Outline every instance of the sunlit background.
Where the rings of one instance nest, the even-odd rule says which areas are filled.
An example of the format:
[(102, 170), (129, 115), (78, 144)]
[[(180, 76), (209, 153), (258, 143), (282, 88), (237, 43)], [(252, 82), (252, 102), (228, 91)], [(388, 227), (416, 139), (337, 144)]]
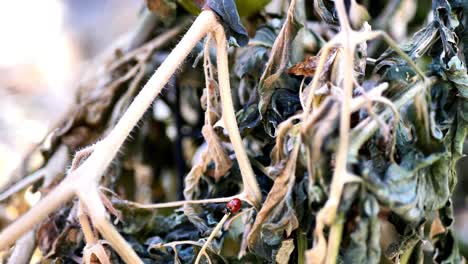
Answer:
[(131, 30), (143, 5), (143, 0), (98, 0), (63, 0), (23, 0), (15, 1), (1, 0), (0, 5), (0, 141), (0, 187), (7, 177), (16, 167), (31, 147), (42, 139), (49, 129), (66, 111), (74, 99), (73, 95), (80, 72), (84, 70), (88, 61), (104, 50), (119, 36)]

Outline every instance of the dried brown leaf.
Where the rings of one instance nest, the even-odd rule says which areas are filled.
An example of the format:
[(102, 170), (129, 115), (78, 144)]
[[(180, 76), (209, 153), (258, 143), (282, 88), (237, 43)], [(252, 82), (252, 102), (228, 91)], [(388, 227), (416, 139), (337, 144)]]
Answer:
[[(286, 200), (291, 193), (295, 182), (295, 176), (296, 164), (299, 151), (299, 144), (297, 140), (285, 166), (281, 173), (275, 180), (274, 184), (269, 193), (263, 205), (256, 218), (248, 239), (249, 247), (253, 250), (261, 237), (261, 230), (268, 220), (270, 220), (275, 213), (281, 213), (286, 205)], [(293, 212), (293, 216), (288, 219), (281, 219), (284, 223), (276, 223), (286, 227), (286, 235), (289, 236), (292, 231), (299, 225), (298, 221)], [(290, 207), (285, 210), (292, 210)]]
[(86, 245), (83, 251), (83, 263), (88, 264), (111, 264), (111, 262), (109, 258), (109, 254), (102, 244), (106, 243), (102, 241), (98, 241), (97, 243), (91, 244)]
[(174, 12), (177, 6), (175, 2), (170, 0), (145, 0), (147, 6), (149, 10), (158, 14), (164, 17), (168, 17), (174, 14)]
[(271, 54), (267, 64), (259, 82), (259, 92), (261, 96), (260, 107), (262, 114), (266, 109), (273, 93), (273, 86), (277, 81), (286, 69), (290, 60), (290, 53), (292, 42), (300, 27), (295, 18), (295, 14), (296, 1), (292, 0), (288, 9), (287, 16), (282, 28), (272, 47)]
[(434, 220), (432, 224), (431, 223), (430, 236), (428, 236), (432, 239), (434, 239), (437, 235), (442, 234), (446, 232), (446, 229), (442, 223), (438, 215)]
[(205, 125), (202, 129), (202, 133), (208, 145), (208, 154), (210, 158), (214, 161), (215, 165), (215, 170), (212, 175), (207, 173), (207, 175), (212, 176), (216, 182), (229, 171), (232, 165), (232, 162), (226, 152), (223, 146), (214, 129), (211, 125)]
[(294, 250), (294, 240), (292, 239), (287, 239), (289, 240), (285, 240), (281, 243), (281, 247), (279, 249), (275, 259), (277, 263), (281, 264), (285, 264), (289, 263), (290, 256), (291, 254)]
[(48, 218), (50, 219), (46, 219), (43, 223), (41, 223), (36, 234), (36, 239), (38, 242), (38, 246), (41, 251), (43, 255), (47, 255), (53, 248), (53, 245), (60, 233), (60, 232), (55, 222), (55, 218)]
[[(318, 65), (321, 53), (320, 51), (316, 56), (309, 56), (302, 62), (300, 62), (294, 65), (287, 70), (287, 73), (299, 76), (303, 76), (310, 77), (314, 76), (316, 69)], [(325, 76), (333, 62), (336, 55), (336, 50), (338, 50), (334, 48), (327, 56), (326, 62), (324, 68), (324, 72), (323, 70), (322, 76)]]

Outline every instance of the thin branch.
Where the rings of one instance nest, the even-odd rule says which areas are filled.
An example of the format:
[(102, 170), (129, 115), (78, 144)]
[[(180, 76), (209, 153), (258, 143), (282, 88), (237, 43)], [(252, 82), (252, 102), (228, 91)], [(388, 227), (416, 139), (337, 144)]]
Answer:
[(34, 229), (28, 232), (19, 239), (16, 244), (12, 254), (10, 256), (8, 262), (8, 264), (17, 264), (30, 263), (30, 260), (33, 254), (36, 247), (36, 243), (35, 239), (36, 235), (36, 228), (34, 228)]
[(226, 203), (235, 198), (240, 198), (240, 195), (234, 195), (236, 196), (207, 199), (197, 200), (189, 200), (170, 202), (165, 203), (149, 204), (144, 204), (123, 200), (118, 200), (120, 201), (113, 203), (115, 204), (129, 206), (138, 208), (143, 209), (153, 209), (170, 208), (179, 207), (188, 204), (197, 204), (220, 203)]
[(66, 167), (68, 160), (68, 152), (66, 147), (63, 146), (58, 149), (50, 159), (46, 166), (36, 171), (30, 175), (24, 178), (9, 188), (4, 192), (0, 194), (0, 202), (3, 201), (18, 192), (38, 181), (43, 178), (45, 178), (45, 183), (44, 181), (43, 187), (47, 187), (57, 174), (63, 172)]
[(15, 242), (17, 239), (30, 230), (37, 224), (62, 205), (73, 197), (73, 188), (70, 181), (65, 181), (60, 184), (26, 213), (3, 230), (0, 234), (0, 249), (4, 249)]
[[(201, 260), (201, 256), (206, 254), (206, 250), (209, 245), (211, 242), (222, 228), (224, 224), (231, 214), (230, 213), (226, 213), (211, 233), (209, 237), (199, 252), (195, 261), (195, 264), (199, 264), (200, 260)], [(209, 260), (209, 257), (206, 258)]]
[[(349, 155), (353, 156), (357, 155), (360, 148), (366, 141), (376, 133), (379, 128), (379, 122), (370, 118), (366, 118), (351, 131), (351, 137), (352, 139), (349, 150)], [(419, 81), (411, 86), (407, 90), (402, 93), (401, 97), (392, 101), (396, 109), (399, 109), (411, 101), (422, 92), (425, 90), (428, 85), (431, 86), (435, 82), (435, 78), (429, 78), (427, 82), (423, 81)], [(386, 109), (380, 114), (381, 118), (385, 120), (391, 117), (393, 109)]]
[(102, 203), (97, 186), (88, 186), (87, 191), (80, 191), (77, 193), (81, 201), (85, 206), (92, 220), (95, 227), (99, 230), (101, 234), (110, 244), (116, 251), (120, 256), (126, 263), (143, 263), (135, 252), (131, 247), (109, 221), (107, 218), (107, 214), (104, 206)]
[(92, 244), (96, 242), (97, 240), (94, 235), (91, 225), (89, 221), (88, 216), (85, 212), (85, 209), (83, 204), (80, 200), (78, 210), (78, 219), (82, 228), (82, 231), (84, 235), (86, 243), (88, 244)]
[(259, 208), (262, 197), (257, 181), (243, 144), (238, 127), (233, 105), (231, 91), (230, 87), (227, 44), (226, 36), (224, 30), (220, 25), (214, 31), (214, 35), (216, 40), (217, 50), (217, 57), (218, 79), (220, 90), (223, 118), (224, 124), (226, 127), (236, 155), (242, 176), (245, 199), (249, 201), (257, 208)]

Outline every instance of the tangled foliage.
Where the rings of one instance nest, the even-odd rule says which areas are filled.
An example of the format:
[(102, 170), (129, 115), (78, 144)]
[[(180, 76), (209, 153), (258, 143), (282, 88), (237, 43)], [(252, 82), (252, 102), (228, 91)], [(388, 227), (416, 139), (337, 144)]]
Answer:
[[(237, 1), (242, 21), (247, 30), (241, 25), (233, 1), (223, 0), (203, 3), (217, 13), (230, 36), (231, 89), (236, 108), (238, 125), (262, 195), (260, 208), (252, 208), (247, 200), (241, 211), (208, 245), (205, 261), (212, 263), (319, 263), (323, 259), (344, 263), (417, 263), (424, 259), (431, 259), (436, 263), (458, 263), (462, 261), (453, 228), (454, 222), (452, 196), (457, 180), (455, 164), (461, 158), (468, 125), (467, 24), (468, 5), (461, 0), (432, 0), (432, 6), (420, 5), (416, 11), (407, 10), (409, 4), (417, 5), (416, 1), (401, 1), (392, 11), (392, 1), (386, 6), (380, 1), (367, 1), (367, 6), (344, 0), (352, 31), (364, 36), (352, 51), (353, 67), (346, 66), (346, 41), (336, 42), (328, 49), (324, 46), (343, 30), (337, 7), (332, 0), (295, 1), (275, 12), (261, 10), (268, 1)], [(103, 199), (120, 233), (145, 263), (191, 263), (223, 216), (225, 203), (192, 203), (169, 209), (147, 209), (143, 204), (176, 200), (195, 200), (230, 197), (243, 191), (242, 176), (225, 127), (217, 82), (213, 76), (215, 55), (208, 41), (199, 44), (143, 118), (101, 181)], [(141, 15), (155, 17), (149, 26), (151, 34), (99, 61), (82, 82), (74, 109), (49, 136), (40, 149), (46, 169), (62, 150), (73, 153), (98, 140), (112, 128), (130, 103), (141, 85), (161, 63), (187, 24), (188, 11), (197, 13), (203, 5), (198, 1), (147, 0), (148, 8), (154, 13)], [(44, 220), (34, 232), (44, 263), (72, 263), (87, 255), (87, 263), (123, 262), (104, 240), (91, 247), (84, 241), (77, 214), (79, 201), (73, 200)], [(345, 175), (335, 175), (342, 133), (340, 128), (345, 100), (350, 101), (349, 144), (346, 150)], [(373, 36), (374, 28), (391, 31), (401, 48), (425, 75), (424, 80), (397, 48)], [(45, 177), (39, 190), (45, 195), (64, 171)], [(352, 98), (346, 98), (344, 87), (347, 73), (352, 74)], [(338, 198), (335, 213), (328, 213), (327, 203)], [(336, 182), (341, 190), (337, 198), (332, 194)], [(252, 36), (246, 46), (246, 36), (247, 31)], [(330, 217), (319, 220), (321, 212)]]

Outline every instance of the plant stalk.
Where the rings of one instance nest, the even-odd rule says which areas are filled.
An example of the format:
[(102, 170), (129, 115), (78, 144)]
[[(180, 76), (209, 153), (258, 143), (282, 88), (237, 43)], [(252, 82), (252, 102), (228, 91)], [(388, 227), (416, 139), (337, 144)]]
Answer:
[(217, 49), (217, 56), (218, 78), (222, 107), (223, 120), (226, 127), (236, 155), (242, 176), (244, 191), (247, 199), (257, 208), (259, 208), (262, 196), (254, 173), (243, 144), (238, 127), (233, 105), (231, 91), (230, 87), (228, 59), (226, 34), (225, 36), (224, 28), (220, 24), (214, 31)]

